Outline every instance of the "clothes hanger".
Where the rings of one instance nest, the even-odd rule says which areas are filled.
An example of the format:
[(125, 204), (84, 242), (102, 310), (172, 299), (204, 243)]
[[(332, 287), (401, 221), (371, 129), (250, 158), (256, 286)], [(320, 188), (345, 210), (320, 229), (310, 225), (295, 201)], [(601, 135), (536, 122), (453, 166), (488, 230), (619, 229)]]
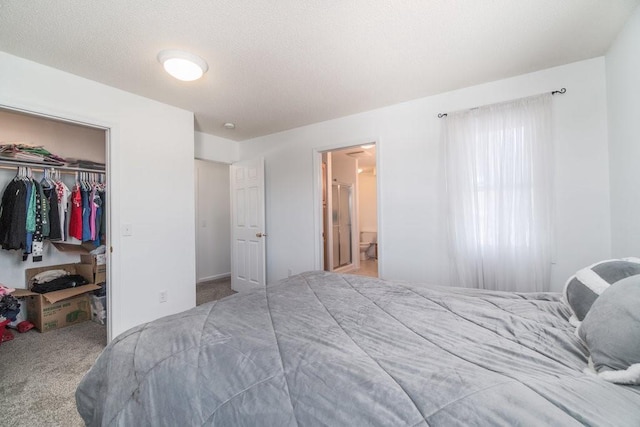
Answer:
[(44, 188), (49, 189), (54, 187), (54, 184), (51, 178), (51, 169), (44, 169), (43, 174), (43, 179), (42, 177), (41, 184), (42, 184)]
[(27, 175), (27, 168), (25, 167), (20, 167), (19, 175), (19, 179), (25, 182), (28, 180)]

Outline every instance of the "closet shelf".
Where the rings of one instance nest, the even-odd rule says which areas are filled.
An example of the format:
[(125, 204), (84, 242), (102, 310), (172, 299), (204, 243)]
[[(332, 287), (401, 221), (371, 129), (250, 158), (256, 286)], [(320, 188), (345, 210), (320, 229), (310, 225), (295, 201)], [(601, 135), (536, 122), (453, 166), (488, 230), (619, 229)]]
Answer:
[(106, 172), (105, 170), (95, 169), (53, 165), (41, 163), (33, 162), (14, 161), (5, 159), (0, 159), (0, 168), (5, 169), (12, 169), (16, 167), (28, 167), (32, 168), (36, 172), (41, 172), (48, 169), (55, 169), (64, 172), (66, 171), (70, 173), (73, 172), (81, 172), (98, 173), (105, 174)]

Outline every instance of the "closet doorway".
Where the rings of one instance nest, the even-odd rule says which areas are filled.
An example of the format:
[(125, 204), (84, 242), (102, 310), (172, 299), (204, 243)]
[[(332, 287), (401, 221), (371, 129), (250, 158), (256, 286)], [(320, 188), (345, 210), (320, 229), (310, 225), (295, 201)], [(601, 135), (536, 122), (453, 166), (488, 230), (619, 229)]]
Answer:
[[(110, 190), (107, 160), (108, 156), (109, 128), (7, 107), (0, 107), (0, 188), (3, 192), (3, 211), (13, 195), (6, 191), (10, 183), (21, 180), (27, 195), (32, 196), (25, 207), (26, 231), (24, 236), (4, 246), (0, 253), (0, 284), (17, 289), (12, 295), (16, 296), (21, 305), (18, 317), (10, 325), (16, 327), (18, 321), (27, 321), (35, 326), (28, 334), (38, 334), (39, 329), (45, 337), (56, 333), (58, 329), (64, 329), (67, 336), (74, 335), (69, 331), (92, 328), (91, 341), (106, 345), (112, 311), (108, 280), (110, 228)], [(33, 277), (56, 269), (60, 273), (61, 291), (75, 293), (72, 297), (53, 296), (57, 290), (37, 296), (24, 296), (35, 283)], [(62, 308), (77, 304), (73, 312), (65, 313)], [(21, 334), (13, 329), (14, 338), (21, 338)], [(80, 276), (65, 282), (67, 276)], [(17, 224), (22, 220), (18, 217), (12, 217)], [(87, 333), (80, 331), (78, 340)], [(87, 283), (78, 285), (76, 279)], [(60, 303), (53, 302), (57, 297)], [(51, 312), (59, 313), (52, 317)]]

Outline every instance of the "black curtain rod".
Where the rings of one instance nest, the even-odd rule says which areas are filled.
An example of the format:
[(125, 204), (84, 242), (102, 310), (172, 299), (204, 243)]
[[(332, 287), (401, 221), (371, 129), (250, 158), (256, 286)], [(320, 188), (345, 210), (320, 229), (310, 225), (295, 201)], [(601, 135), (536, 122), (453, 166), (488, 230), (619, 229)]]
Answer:
[[(566, 93), (566, 87), (565, 89), (564, 87), (559, 90), (555, 90), (551, 92), (551, 95), (562, 94)], [(437, 117), (440, 118), (448, 117), (447, 116), (448, 114), (446, 113), (438, 113)]]

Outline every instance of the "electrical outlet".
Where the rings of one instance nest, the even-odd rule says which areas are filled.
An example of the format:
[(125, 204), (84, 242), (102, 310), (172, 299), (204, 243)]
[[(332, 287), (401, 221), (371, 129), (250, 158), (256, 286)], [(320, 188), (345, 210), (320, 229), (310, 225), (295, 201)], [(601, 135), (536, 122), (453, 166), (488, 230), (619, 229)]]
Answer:
[(162, 303), (166, 303), (167, 301), (167, 291), (163, 291), (165, 290), (159, 292), (159, 302)]

